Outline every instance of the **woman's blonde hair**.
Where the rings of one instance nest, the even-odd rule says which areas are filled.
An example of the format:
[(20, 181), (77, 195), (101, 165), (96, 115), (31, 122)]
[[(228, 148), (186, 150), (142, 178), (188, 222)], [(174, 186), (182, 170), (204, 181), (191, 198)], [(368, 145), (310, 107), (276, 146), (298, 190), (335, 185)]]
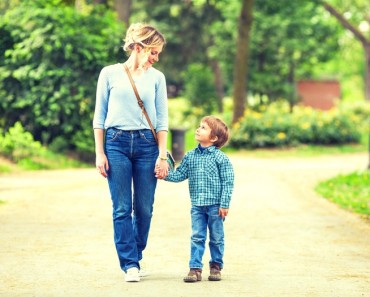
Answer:
[(154, 27), (150, 25), (143, 23), (134, 23), (128, 28), (124, 42), (125, 42), (123, 46), (124, 51), (133, 51), (135, 44), (139, 44), (144, 47), (154, 47), (161, 46), (165, 45), (166, 41), (164, 36)]

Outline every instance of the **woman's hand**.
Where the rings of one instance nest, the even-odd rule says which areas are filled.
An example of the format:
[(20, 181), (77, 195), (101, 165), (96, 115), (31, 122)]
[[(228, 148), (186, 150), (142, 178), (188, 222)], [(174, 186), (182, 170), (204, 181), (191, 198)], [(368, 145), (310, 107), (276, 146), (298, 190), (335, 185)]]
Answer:
[(166, 159), (164, 159), (158, 158), (156, 162), (155, 169), (156, 177), (160, 179), (164, 179), (168, 174), (168, 173), (169, 166)]
[(107, 172), (109, 169), (108, 161), (106, 155), (103, 153), (100, 153), (96, 154), (96, 166), (97, 170), (102, 176), (106, 178), (107, 176)]

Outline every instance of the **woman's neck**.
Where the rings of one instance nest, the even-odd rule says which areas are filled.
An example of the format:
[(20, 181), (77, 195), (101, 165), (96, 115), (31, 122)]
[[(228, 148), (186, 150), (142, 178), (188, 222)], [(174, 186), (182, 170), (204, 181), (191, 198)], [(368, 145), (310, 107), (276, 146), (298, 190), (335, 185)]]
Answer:
[(139, 77), (148, 69), (145, 69), (139, 65), (138, 61), (132, 56), (130, 56), (128, 60), (125, 63), (129, 69), (133, 77)]

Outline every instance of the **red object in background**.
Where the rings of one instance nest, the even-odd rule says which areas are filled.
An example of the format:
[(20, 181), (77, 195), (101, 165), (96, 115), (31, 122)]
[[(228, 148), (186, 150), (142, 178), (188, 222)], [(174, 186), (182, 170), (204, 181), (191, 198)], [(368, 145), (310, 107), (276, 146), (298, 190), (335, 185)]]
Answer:
[(338, 81), (334, 80), (325, 80), (321, 81), (315, 80), (300, 80), (297, 84), (297, 92), (300, 100), (299, 103), (300, 104), (318, 109), (327, 110), (331, 109), (334, 105), (336, 100), (340, 100), (340, 85)]

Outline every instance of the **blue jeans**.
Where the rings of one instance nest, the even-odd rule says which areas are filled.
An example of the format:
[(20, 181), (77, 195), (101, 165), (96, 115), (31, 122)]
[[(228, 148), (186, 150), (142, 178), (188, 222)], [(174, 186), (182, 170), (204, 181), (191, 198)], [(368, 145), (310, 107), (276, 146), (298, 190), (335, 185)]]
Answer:
[(224, 240), (224, 234), (223, 221), (218, 213), (219, 209), (219, 205), (210, 205), (208, 206), (191, 206), (191, 213), (192, 231), (191, 240), (191, 257), (189, 263), (190, 268), (197, 268), (202, 269), (203, 265), (202, 262), (202, 258), (204, 254), (207, 235), (207, 226), (209, 230), (209, 245), (211, 260), (208, 262), (218, 264), (223, 269)]
[(114, 240), (120, 264), (121, 269), (126, 272), (128, 268), (135, 267), (140, 268), (139, 262), (142, 258), (142, 253), (146, 246), (151, 222), (154, 200), (154, 195), (157, 183), (157, 179), (154, 172), (155, 163), (159, 153), (157, 144), (151, 130), (146, 129), (142, 130), (126, 131), (120, 130), (113, 128), (109, 128), (106, 132), (105, 150), (108, 160), (109, 165), (108, 176), (108, 182), (112, 200), (113, 214)]

